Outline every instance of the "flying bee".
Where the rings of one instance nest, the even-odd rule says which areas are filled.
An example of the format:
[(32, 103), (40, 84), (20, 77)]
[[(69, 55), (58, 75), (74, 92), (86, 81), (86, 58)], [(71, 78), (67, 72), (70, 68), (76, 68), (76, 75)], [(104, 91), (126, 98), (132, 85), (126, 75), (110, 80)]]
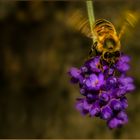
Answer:
[[(117, 33), (115, 28), (113, 24), (109, 21), (105, 19), (100, 19), (96, 20), (92, 27), (92, 33), (90, 28), (88, 19), (84, 17), (83, 13), (80, 11), (78, 10), (73, 13), (71, 13), (68, 15), (66, 15), (66, 19), (65, 22), (69, 27), (73, 27), (75, 29), (79, 31), (88, 37), (93, 39), (93, 44), (89, 53), (89, 56), (92, 57), (92, 52), (96, 51), (96, 54), (100, 54), (102, 59), (109, 63), (110, 64), (115, 63), (116, 59), (117, 61), (120, 56), (121, 46), (120, 40), (122, 36), (128, 27), (134, 27), (137, 22), (138, 18), (138, 17), (137, 13), (126, 11), (124, 17), (125, 17), (124, 22), (121, 29), (119, 33)], [(67, 18), (68, 17), (70, 18)]]
[(93, 50), (97, 51), (96, 52), (96, 53), (100, 53), (102, 57), (102, 59), (109, 63), (110, 64), (114, 63), (120, 56), (121, 45), (120, 40), (123, 34), (128, 26), (134, 27), (137, 21), (136, 14), (135, 12), (135, 14), (131, 12), (127, 11), (125, 14), (125, 20), (123, 25), (119, 34), (117, 34), (116, 30), (113, 24), (107, 20), (103, 19), (96, 20), (95, 24), (93, 26), (93, 32), (95, 36), (96, 36), (94, 41), (93, 42), (93, 46), (91, 48), (90, 55)]
[(93, 45), (91, 49), (90, 54), (91, 54), (93, 50), (95, 50), (97, 54), (101, 54), (102, 58), (103, 59), (107, 62), (110, 63), (114, 63), (114, 61), (115, 61), (119, 58), (120, 54), (121, 45), (120, 44), (120, 40), (118, 36), (117, 35), (114, 25), (110, 22), (104, 19), (100, 19), (96, 21), (94, 27), (93, 26), (93, 31), (96, 36), (96, 38), (93, 43)]

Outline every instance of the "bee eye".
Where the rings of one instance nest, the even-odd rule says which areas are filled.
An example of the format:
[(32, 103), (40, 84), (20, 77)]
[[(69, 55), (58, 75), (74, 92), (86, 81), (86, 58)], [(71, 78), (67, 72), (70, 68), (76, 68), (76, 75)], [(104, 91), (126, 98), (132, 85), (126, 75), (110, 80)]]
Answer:
[(121, 52), (117, 51), (114, 53), (115, 57), (120, 57), (120, 53)]

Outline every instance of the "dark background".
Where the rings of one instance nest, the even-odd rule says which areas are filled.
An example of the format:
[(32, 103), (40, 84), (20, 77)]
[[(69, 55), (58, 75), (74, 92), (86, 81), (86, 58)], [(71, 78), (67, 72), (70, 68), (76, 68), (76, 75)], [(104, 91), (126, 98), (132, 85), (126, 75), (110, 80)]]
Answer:
[[(75, 108), (75, 98), (79, 96), (79, 92), (78, 87), (71, 85), (67, 73), (68, 69), (72, 66), (80, 67), (83, 63), (88, 54), (92, 41), (84, 36), (79, 32), (75, 31), (64, 25), (64, 22), (58, 21), (56, 17), (60, 14), (79, 9), (86, 15), (86, 8), (85, 1), (73, 2), (21, 1), (6, 1), (0, 1), (0, 138), (140, 138), (140, 22), (138, 22), (135, 28), (123, 36), (122, 41), (122, 51), (131, 56), (132, 57), (131, 66), (131, 70), (127, 73), (135, 78), (136, 90), (131, 94), (127, 95), (129, 103), (129, 106), (127, 110), (129, 117), (129, 123), (120, 129), (114, 130), (109, 130), (104, 121), (97, 118), (82, 117), (79, 112)], [(94, 9), (96, 18), (104, 18), (110, 20), (115, 26), (118, 31), (120, 29), (121, 13), (127, 10), (132, 10), (140, 13), (140, 0), (95, 0), (94, 5)]]

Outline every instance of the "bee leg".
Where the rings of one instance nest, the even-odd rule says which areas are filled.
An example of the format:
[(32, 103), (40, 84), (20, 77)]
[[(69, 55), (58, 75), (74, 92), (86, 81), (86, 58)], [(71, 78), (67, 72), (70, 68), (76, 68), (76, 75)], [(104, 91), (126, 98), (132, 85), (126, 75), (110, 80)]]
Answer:
[(84, 60), (86, 61), (90, 59), (93, 55), (92, 52), (93, 54), (94, 50), (93, 46), (92, 46), (89, 52), (88, 57)]
[(97, 49), (96, 51), (97, 42), (95, 42), (91, 47), (89, 54), (89, 57), (92, 57), (92, 54), (94, 51), (96, 56), (97, 54)]
[(111, 68), (113, 66), (114, 62), (115, 61), (111, 61), (109, 64), (109, 68)]
[(94, 50), (92, 49), (90, 49), (89, 56), (91, 56)]
[(102, 72), (104, 71), (103, 68), (103, 60), (102, 62), (103, 59), (101, 57), (100, 62), (100, 68)]

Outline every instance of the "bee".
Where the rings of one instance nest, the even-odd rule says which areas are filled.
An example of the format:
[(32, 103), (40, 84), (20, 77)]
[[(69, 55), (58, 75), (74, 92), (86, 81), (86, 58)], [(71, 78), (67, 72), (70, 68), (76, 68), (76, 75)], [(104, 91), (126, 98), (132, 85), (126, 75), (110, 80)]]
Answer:
[(70, 27), (75, 27), (73, 28), (79, 31), (89, 38), (92, 38), (93, 40), (93, 46), (92, 44), (89, 54), (90, 57), (94, 56), (92, 54), (95, 50), (95, 52), (98, 56), (99, 53), (101, 55), (101, 59), (105, 60), (107, 63), (112, 64), (116, 62), (120, 56), (121, 54), (121, 45), (120, 40), (122, 36), (128, 27), (134, 27), (137, 22), (138, 17), (137, 13), (132, 12), (130, 11), (126, 11), (124, 17), (125, 17), (124, 22), (120, 31), (119, 34), (117, 33), (115, 28), (113, 24), (109, 21), (105, 19), (97, 19), (93, 25), (92, 30), (92, 34), (91, 32), (88, 19), (84, 17), (84, 16), (81, 11), (77, 10), (77, 11), (69, 15), (67, 15), (67, 20), (65, 20), (65, 23)]
[(127, 11), (125, 14), (125, 20), (123, 25), (119, 34), (117, 34), (116, 30), (113, 24), (109, 21), (104, 19), (100, 19), (96, 20), (95, 24), (93, 26), (93, 32), (96, 37), (91, 48), (91, 50), (89, 54), (91, 54), (93, 50), (95, 50), (97, 54), (101, 54), (102, 57), (101, 58), (110, 64), (112, 64), (116, 62), (119, 58), (121, 54), (121, 45), (120, 40), (123, 34), (128, 26), (134, 27), (137, 21), (136, 14), (135, 14), (131, 12)]
[(107, 20), (103, 19), (98, 19), (95, 23), (94, 28), (93, 26), (93, 31), (96, 36), (96, 38), (93, 43), (93, 47), (92, 45), (91, 50), (89, 54), (91, 54), (93, 50), (95, 50), (97, 54), (101, 54), (102, 57), (101, 58), (107, 62), (110, 63), (114, 63), (120, 56), (120, 52), (121, 46), (119, 36), (118, 36), (114, 26), (112, 23)]

